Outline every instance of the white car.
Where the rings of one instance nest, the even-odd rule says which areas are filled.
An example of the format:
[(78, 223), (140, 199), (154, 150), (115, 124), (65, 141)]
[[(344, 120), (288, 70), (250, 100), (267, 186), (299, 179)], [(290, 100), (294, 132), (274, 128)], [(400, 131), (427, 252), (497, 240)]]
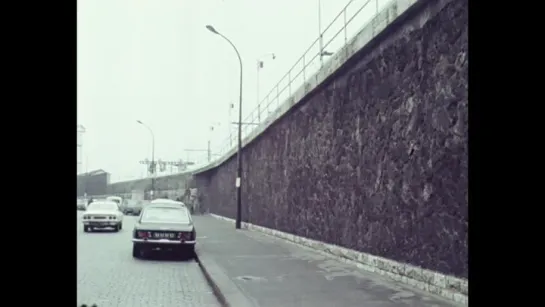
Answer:
[(95, 201), (88, 205), (87, 209), (83, 217), (84, 232), (88, 232), (92, 231), (97, 228), (113, 228), (117, 232), (122, 229), (123, 215), (118, 206), (116, 202), (110, 201)]

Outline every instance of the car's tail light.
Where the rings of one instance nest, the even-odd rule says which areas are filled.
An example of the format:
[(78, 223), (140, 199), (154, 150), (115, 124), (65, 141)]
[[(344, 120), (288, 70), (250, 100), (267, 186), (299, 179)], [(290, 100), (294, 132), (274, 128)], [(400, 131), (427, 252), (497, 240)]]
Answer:
[(196, 232), (194, 229), (191, 233), (191, 240), (195, 240), (196, 238)]
[(188, 240), (186, 241), (190, 241), (195, 240), (196, 236), (196, 234), (194, 230), (190, 232), (181, 232), (178, 234), (178, 238), (183, 241)]
[(147, 238), (151, 237), (151, 234), (148, 232), (138, 231), (137, 234), (138, 237), (141, 238)]
[(180, 232), (178, 236), (179, 239), (183, 241), (189, 240), (193, 240), (191, 238), (192, 236), (190, 232)]

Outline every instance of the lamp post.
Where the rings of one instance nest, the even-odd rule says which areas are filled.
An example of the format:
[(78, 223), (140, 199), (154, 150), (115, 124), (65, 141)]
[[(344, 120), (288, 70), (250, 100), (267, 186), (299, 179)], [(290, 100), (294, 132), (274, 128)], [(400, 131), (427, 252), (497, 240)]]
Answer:
[(213, 123), (209, 126), (210, 132), (208, 140), (207, 148), (208, 162), (211, 162), (212, 155), (211, 146), (211, 140), (214, 134), (215, 127), (217, 126), (221, 126), (221, 123), (217, 122)]
[(240, 69), (239, 101), (239, 112), (238, 139), (237, 162), (237, 175), (235, 184), (236, 188), (237, 209), (236, 220), (236, 229), (241, 229), (241, 187), (242, 165), (242, 158), (241, 154), (242, 146), (242, 131), (241, 127), (242, 119), (242, 92), (243, 70), (242, 61), (239, 53), (237, 49), (233, 43), (226, 37), (220, 33), (211, 25), (207, 25), (206, 28), (211, 32), (221, 37), (227, 41), (233, 48), (237, 55), (239, 61)]
[(323, 52), (323, 36), (321, 28), (321, 0), (318, 0), (318, 21), (319, 39), (319, 48), (320, 62), (322, 66), (323, 64), (322, 54)]
[(319, 40), (319, 44), (320, 52), (319, 50), (320, 65), (322, 68), (323, 64), (323, 57), (326, 56), (330, 56), (334, 54), (325, 50), (324, 49), (323, 42), (322, 23), (321, 4), (321, 0), (318, 0), (318, 20)]
[(153, 197), (155, 189), (155, 162), (154, 158), (155, 150), (155, 139), (154, 134), (151, 128), (138, 119), (137, 123), (143, 126), (150, 132), (152, 139), (152, 152), (151, 163), (149, 168), (152, 178), (151, 192), (152, 196)]
[(261, 104), (259, 90), (260, 86), (259, 75), (260, 70), (263, 68), (264, 62), (262, 59), (267, 56), (272, 56), (273, 61), (276, 57), (274, 53), (269, 53), (263, 55), (256, 59), (257, 65), (256, 64), (257, 70), (257, 78), (256, 76), (257, 82), (257, 90), (256, 88), (257, 95), (256, 93), (257, 99), (257, 105), (258, 111), (257, 109), (258, 117), (258, 123), (262, 122), (261, 121), (261, 115), (260, 102)]

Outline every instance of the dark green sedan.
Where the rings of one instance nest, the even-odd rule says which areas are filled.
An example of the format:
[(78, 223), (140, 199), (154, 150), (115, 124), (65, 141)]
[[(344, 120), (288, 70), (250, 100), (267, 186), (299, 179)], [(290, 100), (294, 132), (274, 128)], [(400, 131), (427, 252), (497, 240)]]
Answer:
[(138, 258), (145, 258), (148, 253), (154, 251), (163, 251), (175, 253), (181, 257), (186, 256), (193, 257), (196, 240), (196, 232), (191, 215), (188, 209), (174, 204), (151, 204), (144, 207), (137, 223), (134, 228), (132, 241), (133, 243), (133, 257)]

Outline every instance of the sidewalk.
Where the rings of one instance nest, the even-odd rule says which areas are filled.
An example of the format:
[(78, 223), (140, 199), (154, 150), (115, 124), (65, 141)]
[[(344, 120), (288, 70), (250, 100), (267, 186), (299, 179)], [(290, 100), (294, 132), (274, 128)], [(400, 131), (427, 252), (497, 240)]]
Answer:
[(265, 307), (330, 307), (334, 306), (345, 307), (359, 306), (370, 307), (389, 307), (412, 306), (422, 307), (435, 306), (458, 306), (454, 303), (389, 280), (382, 276), (367, 272), (301, 246), (257, 232), (246, 230), (236, 230), (234, 224), (206, 215), (202, 216), (194, 216), (198, 239), (197, 252), (204, 266), (211, 266), (211, 278), (218, 281), (218, 286), (223, 292), (222, 283), (226, 289), (227, 302), (230, 296), (238, 302), (230, 304), (234, 307), (256, 306)]

